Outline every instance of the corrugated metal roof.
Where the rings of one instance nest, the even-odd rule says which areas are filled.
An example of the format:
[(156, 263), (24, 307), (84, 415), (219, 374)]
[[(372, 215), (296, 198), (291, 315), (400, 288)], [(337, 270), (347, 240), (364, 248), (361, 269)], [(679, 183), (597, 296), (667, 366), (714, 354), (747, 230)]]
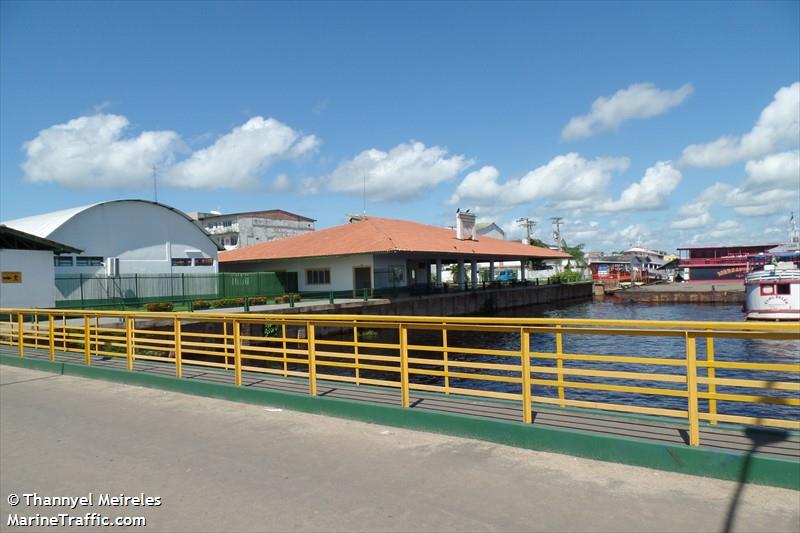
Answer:
[(84, 211), (101, 204), (94, 204), (66, 209), (2, 222), (3, 225), (43, 238), (47, 238), (66, 222), (78, 214)]
[(0, 249), (42, 250), (52, 251), (56, 253), (81, 253), (80, 249), (54, 241), (47, 239), (0, 224)]
[(1, 222), (3, 225), (43, 238), (47, 238), (72, 218), (83, 212), (98, 206), (120, 202), (137, 202), (155, 205), (175, 212), (191, 223), (207, 236), (219, 250), (224, 249), (221, 245), (217, 244), (203, 228), (196, 224), (194, 220), (181, 210), (161, 203), (139, 199), (121, 199), (101, 202), (32, 216)]
[(412, 253), (433, 253), (447, 255), (479, 256), (483, 258), (569, 258), (567, 253), (482, 236), (479, 240), (457, 240), (453, 230), (407, 221), (369, 216), (363, 216), (357, 221), (327, 229), (263, 243), (221, 253), (219, 257), (220, 262), (228, 262), (347, 255), (353, 254), (407, 252)]

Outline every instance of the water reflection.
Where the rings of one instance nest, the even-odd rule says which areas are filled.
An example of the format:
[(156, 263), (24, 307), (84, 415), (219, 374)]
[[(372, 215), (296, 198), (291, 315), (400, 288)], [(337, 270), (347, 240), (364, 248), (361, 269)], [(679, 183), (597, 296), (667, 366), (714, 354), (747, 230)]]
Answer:
[[(565, 376), (566, 381), (586, 384), (601, 383), (685, 391), (685, 366), (686, 340), (682, 337), (658, 337), (568, 334), (563, 336), (564, 353), (631, 356), (675, 360), (676, 365), (659, 365), (594, 361), (564, 361), (564, 369), (593, 369), (674, 375), (682, 378), (673, 382), (612, 378), (599, 378), (575, 375)], [(601, 302), (597, 303), (580, 303), (561, 307), (541, 306), (514, 309), (494, 316), (537, 318), (575, 318), (641, 320), (711, 321), (741, 321), (743, 317), (738, 306), (680, 305), (623, 305)], [(520, 360), (511, 354), (520, 352), (520, 335), (515, 333), (448, 331), (449, 360), (453, 362), (488, 363), (518, 365)], [(735, 339), (714, 339), (715, 361), (738, 362), (763, 362), (797, 364), (800, 360), (800, 336), (797, 340), (775, 341)], [(619, 403), (623, 404), (686, 410), (688, 405), (685, 397), (569, 388), (566, 393), (567, 399)], [(533, 357), (532, 366), (541, 368), (533, 373), (536, 380), (553, 380), (534, 384), (534, 395), (555, 398), (558, 394), (555, 373), (546, 370), (556, 366), (556, 360), (545, 355), (556, 351), (555, 334), (534, 334), (531, 339), (531, 350), (545, 357)], [(755, 404), (726, 401), (717, 401), (717, 412), (723, 414), (798, 419), (799, 408), (774, 404)], [(790, 382), (798, 383), (798, 374), (783, 372), (754, 372), (737, 369), (716, 369), (716, 377)], [(521, 391), (520, 383), (478, 380), (454, 377), (449, 380), (450, 387), (517, 393)], [(439, 346), (442, 341), (442, 333), (438, 331), (409, 331), (409, 344), (421, 346)], [(488, 371), (484, 369), (460, 367), (454, 370), (468, 375), (480, 373), (503, 377), (519, 376), (518, 372), (503, 369)], [(717, 393), (765, 395), (764, 389), (723, 386), (717, 385)], [(442, 376), (412, 374), (410, 382), (428, 385), (444, 385)], [(508, 355), (477, 355), (458, 351), (462, 348), (485, 348), (508, 352)], [(707, 358), (707, 345), (705, 339), (697, 339), (697, 360), (702, 363)], [(796, 391), (770, 390), (767, 394), (777, 399), (798, 397)], [(429, 352), (416, 350), (410, 352), (410, 357), (417, 359), (442, 358)], [(379, 335), (379, 342), (396, 342), (394, 331)], [(412, 367), (428, 370), (441, 370), (440, 366), (417, 364)], [(700, 399), (700, 412), (708, 411), (708, 401)], [(707, 377), (707, 370), (701, 366), (697, 369), (699, 377)], [(386, 374), (377, 370), (372, 377), (387, 379)], [(700, 393), (708, 391), (707, 385), (700, 385)]]

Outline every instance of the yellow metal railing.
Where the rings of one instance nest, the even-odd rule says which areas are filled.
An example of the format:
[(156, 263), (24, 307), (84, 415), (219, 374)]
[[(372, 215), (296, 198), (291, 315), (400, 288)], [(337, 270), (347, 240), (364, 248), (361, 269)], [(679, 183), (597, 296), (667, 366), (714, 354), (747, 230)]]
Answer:
[[(0, 345), (16, 346), (20, 358), (31, 347), (55, 360), (73, 351), (89, 366), (98, 358), (125, 358), (128, 370), (135, 370), (137, 361), (171, 364), (178, 379), (187, 367), (206, 367), (232, 372), (234, 384), (242, 386), (243, 374), (307, 378), (310, 395), (316, 395), (318, 380), (324, 380), (399, 389), (401, 406), (409, 407), (412, 390), (521, 402), (523, 423), (531, 423), (534, 405), (587, 408), (668, 417), (688, 421), (690, 445), (698, 446), (700, 422), (726, 422), (800, 430), (800, 323), (756, 323), (440, 317), (412, 317), (337, 315), (281, 315), (0, 309)], [(740, 338), (752, 343), (765, 358), (777, 349), (781, 354), (778, 361), (729, 360), (714, 341)], [(567, 352), (566, 338), (618, 337), (615, 348), (622, 347), (626, 354)], [(643, 338), (654, 338), (681, 348), (669, 356), (649, 354), (635, 342)], [(758, 417), (725, 412), (721, 405), (758, 405)], [(658, 406), (641, 398), (662, 398)]]

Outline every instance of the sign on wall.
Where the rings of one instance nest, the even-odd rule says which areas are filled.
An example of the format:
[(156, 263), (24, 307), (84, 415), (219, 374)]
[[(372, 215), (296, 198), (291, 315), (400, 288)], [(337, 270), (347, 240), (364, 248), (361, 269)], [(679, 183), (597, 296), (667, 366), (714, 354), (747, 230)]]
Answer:
[(21, 272), (3, 271), (2, 274), (2, 283), (22, 283), (22, 276)]

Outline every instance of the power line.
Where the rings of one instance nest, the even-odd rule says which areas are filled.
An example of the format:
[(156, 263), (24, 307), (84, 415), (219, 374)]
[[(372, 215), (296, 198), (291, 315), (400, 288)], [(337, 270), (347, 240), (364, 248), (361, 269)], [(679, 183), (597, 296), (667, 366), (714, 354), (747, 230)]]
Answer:
[(515, 220), (517, 224), (525, 226), (527, 235), (527, 243), (530, 244), (531, 242), (531, 237), (533, 233), (533, 229), (534, 229), (537, 223), (536, 221), (528, 217), (522, 217)]

